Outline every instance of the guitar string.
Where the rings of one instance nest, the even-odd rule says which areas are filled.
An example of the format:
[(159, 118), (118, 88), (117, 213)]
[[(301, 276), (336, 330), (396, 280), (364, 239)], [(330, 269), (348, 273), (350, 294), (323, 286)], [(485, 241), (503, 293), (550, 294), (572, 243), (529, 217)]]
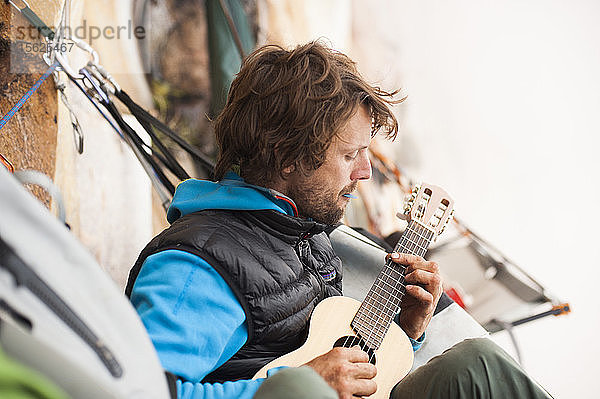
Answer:
[[(368, 295), (362, 314), (372, 320), (375, 323), (370, 323), (366, 320), (367, 327), (371, 327), (365, 341), (373, 352), (370, 356), (369, 361), (373, 360), (374, 352), (379, 345), (387, 329), (385, 327), (385, 319), (390, 317), (390, 315), (384, 314), (388, 312), (374, 312), (371, 307), (378, 309), (378, 306), (371, 302), (376, 301), (375, 294), (379, 295), (382, 299), (389, 299), (393, 297), (397, 300), (399, 299), (393, 293), (386, 290), (378, 284), (386, 279), (386, 277), (391, 277), (389, 272), (393, 271), (393, 262), (388, 259)], [(407, 235), (412, 233), (409, 228), (407, 234), (403, 234), (394, 251), (398, 253), (398, 249), (404, 247), (408, 242)], [(387, 298), (379, 292), (377, 292), (378, 287), (382, 291), (388, 293), (389, 297)], [(377, 343), (372, 342), (373, 334), (377, 339)]]
[[(373, 296), (368, 297), (366, 303), (369, 306), (369, 298), (383, 306), (383, 311), (378, 314), (373, 314), (369, 307), (364, 307), (365, 312), (361, 312), (356, 320), (359, 328), (364, 329), (365, 325), (373, 327), (366, 340), (367, 346), (379, 346), (385, 334), (389, 328), (389, 323), (394, 316), (403, 296), (402, 289), (405, 287), (402, 276), (406, 268), (402, 265), (395, 264), (403, 269), (396, 278), (388, 272), (394, 271), (390, 262), (386, 263), (376, 282), (382, 282), (394, 289), (391, 292), (379, 285), (374, 284), (373, 294), (376, 294), (384, 300), (395, 300), (394, 307), (391, 308), (380, 302)], [(427, 234), (424, 236), (415, 229), (408, 229), (408, 234), (403, 236), (397, 246), (395, 252), (399, 252), (412, 253), (423, 257), (431, 237), (426, 237), (432, 233), (427, 230)], [(398, 285), (393, 286), (383, 278), (392, 278)], [(377, 339), (377, 345), (372, 345), (370, 341), (374, 334)], [(376, 290), (378, 288), (390, 296), (386, 297)], [(375, 303), (370, 303), (375, 309), (382, 308)], [(346, 346), (351, 337), (347, 337), (343, 345)], [(398, 297), (392, 293), (397, 290), (401, 295)], [(399, 251), (399, 248), (407, 249)], [(366, 320), (367, 316), (371, 321)], [(369, 360), (372, 360), (373, 353)], [(383, 323), (379, 320), (386, 321)], [(374, 322), (375, 326), (371, 326)]]
[[(408, 251), (407, 252), (422, 256), (426, 253), (427, 249), (433, 235), (431, 231), (425, 230), (426, 233), (424, 237), (420, 232), (418, 228), (423, 228), (416, 223), (411, 230), (409, 236), (408, 234), (403, 245)], [(405, 273), (406, 267), (401, 265), (402, 271), (402, 275), (397, 279), (396, 289), (401, 295), (399, 305), (401, 304), (401, 300), (405, 293)], [(387, 327), (385, 332), (386, 334), (393, 320), (388, 320), (386, 324)], [(411, 237), (417, 241), (410, 240), (411, 235), (415, 235), (418, 237)], [(395, 317), (395, 309), (391, 317), (391, 318)]]
[[(377, 301), (384, 306), (384, 311), (379, 314), (371, 312), (368, 306), (361, 306), (359, 309), (359, 315), (352, 320), (357, 322), (356, 330), (371, 326), (370, 331), (366, 339), (363, 340), (367, 346), (373, 351), (369, 358), (369, 363), (376, 352), (372, 347), (379, 346), (385, 334), (389, 328), (384, 325), (388, 322), (385, 320), (395, 316), (395, 308), (401, 302), (403, 294), (399, 298), (393, 293), (398, 290), (398, 286), (392, 285), (383, 278), (387, 277), (391, 277), (392, 281), (396, 281), (403, 287), (403, 275), (406, 269), (405, 265), (396, 265), (402, 267), (399, 276), (395, 278), (388, 273), (394, 270), (392, 261), (388, 260), (377, 278), (364, 303), (369, 306), (369, 300), (376, 302), (375, 293), (384, 300), (396, 299), (398, 304), (393, 303), (393, 308), (386, 307), (384, 303)], [(394, 251), (395, 252), (400, 252), (400, 248), (408, 247), (408, 244), (413, 244), (415, 248), (411, 252), (417, 252), (420, 246), (408, 237), (413, 233), (410, 224), (407, 228), (407, 234), (403, 234)], [(378, 286), (377, 282), (383, 282), (393, 288), (390, 291)], [(348, 336), (344, 340), (343, 347), (347, 347), (350, 341), (355, 338)], [(372, 345), (371, 340), (373, 333), (378, 340), (377, 345)], [(377, 288), (388, 294), (388, 298), (377, 292)], [(376, 309), (379, 307), (375, 304), (370, 304)], [(388, 316), (386, 310), (392, 311)], [(415, 235), (421, 237), (419, 233)], [(416, 241), (420, 241), (419, 237)], [(368, 319), (372, 319), (370, 323)]]
[[(367, 303), (369, 298), (384, 306), (382, 307), (372, 303), (376, 310), (381, 309), (378, 316), (368, 315), (370, 319), (377, 324), (371, 330), (366, 340), (369, 344), (374, 334), (377, 339), (377, 347), (380, 345), (395, 316), (404, 295), (403, 289), (405, 289), (404, 278), (404, 273), (407, 267), (398, 264), (392, 265), (393, 262), (389, 259), (373, 287), (373, 293), (384, 299), (392, 302), (393, 307), (391, 308), (377, 300), (374, 295), (367, 298)], [(414, 224), (413, 228), (407, 228), (408, 234), (402, 236), (400, 241), (396, 247), (395, 252), (411, 253), (416, 255), (423, 256), (426, 251), (432, 237), (431, 231), (427, 230), (424, 236), (417, 229), (418, 224)], [(401, 268), (398, 277), (391, 276), (390, 272), (394, 270), (395, 265)], [(389, 291), (377, 283), (384, 283), (394, 289)], [(389, 295), (387, 298), (375, 290), (378, 288)], [(391, 278), (396, 283), (393, 287), (385, 278)], [(371, 348), (373, 352), (368, 360), (371, 361), (376, 352)], [(366, 307), (364, 314), (368, 312), (373, 313), (370, 308)], [(400, 296), (396, 296), (393, 292), (398, 292)], [(379, 326), (377, 323), (380, 319)]]
[[(377, 318), (382, 319), (378, 326), (377, 323), (371, 330), (367, 339), (367, 342), (371, 343), (371, 339), (373, 332), (378, 333), (379, 336), (383, 337), (385, 333), (384, 329), (386, 329), (384, 324), (387, 324), (387, 320), (386, 320), (381, 311)], [(379, 277), (374, 285), (373, 290), (374, 293), (377, 293), (377, 288), (381, 288), (378, 283), (386, 277), (386, 271), (393, 270), (394, 266), (394, 262), (389, 259), (386, 263), (384, 269), (380, 275), (381, 279)], [(409, 243), (408, 236), (412, 233), (410, 227), (407, 234), (403, 234), (399, 242), (394, 251), (394, 252), (398, 252), (402, 249), (409, 250), (408, 245)], [(369, 362), (373, 361), (373, 356), (376, 354), (374, 349), (369, 358)], [(370, 344), (374, 347), (379, 347), (380, 343), (378, 341), (376, 345)], [(375, 313), (378, 309), (375, 305)], [(374, 312), (369, 308), (368, 310), (372, 313)], [(399, 277), (402, 278), (402, 273)]]
[[(377, 314), (378, 307), (373, 303), (369, 303), (369, 299), (372, 298), (371, 302), (375, 299), (375, 294), (380, 295), (384, 300), (385, 298), (382, 294), (377, 292), (377, 289), (387, 291), (378, 285), (380, 281), (384, 281), (385, 277), (389, 276), (387, 273), (392, 271), (394, 266), (392, 261), (388, 259), (382, 271), (378, 277), (367, 300), (366, 304), (371, 306), (375, 309), (375, 313), (371, 307), (365, 306), (365, 311), (363, 314), (370, 316), (371, 319), (375, 321), (370, 327), (366, 342), (371, 346), (373, 351), (378, 347), (380, 343), (373, 343), (371, 339), (375, 333), (378, 338), (383, 336), (385, 327), (381, 328), (384, 324), (385, 318), (382, 313)], [(396, 245), (395, 252), (397, 252), (400, 248), (404, 248), (408, 242), (407, 237), (411, 233), (411, 229), (408, 229), (408, 232), (401, 237), (400, 242)], [(368, 360), (371, 361), (374, 355), (374, 351)], [(389, 291), (390, 298), (393, 294)]]

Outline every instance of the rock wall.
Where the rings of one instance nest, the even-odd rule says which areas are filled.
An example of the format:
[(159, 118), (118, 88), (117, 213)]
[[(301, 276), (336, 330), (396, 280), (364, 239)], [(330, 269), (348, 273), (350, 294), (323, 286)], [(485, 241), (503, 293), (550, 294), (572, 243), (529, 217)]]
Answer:
[[(69, 111), (58, 98), (53, 79), (50, 77), (0, 133), (0, 152), (13, 163), (16, 169), (37, 169), (51, 177), (62, 192), (67, 213), (67, 220), (72, 232), (92, 253), (117, 284), (123, 287), (129, 269), (143, 246), (152, 236), (152, 205), (149, 181), (130, 150), (82, 94), (69, 82), (66, 88), (66, 95), (81, 125), (84, 136), (84, 152), (80, 155), (75, 148)], [(27, 63), (11, 64), (11, 44), (16, 43), (14, 24), (28, 24), (12, 6), (1, 3), (0, 8), (3, 23), (0, 32), (0, 85), (3, 94), (0, 100), (0, 110), (4, 115), (42, 73), (27, 74), (13, 73), (15, 67), (44, 69), (40, 59), (26, 59)], [(146, 83), (135, 40), (103, 38), (91, 43), (99, 53), (101, 63), (111, 72), (129, 94), (143, 106), (148, 107), (152, 104), (150, 92)], [(132, 20), (131, 1), (108, 1), (100, 2), (72, 0), (70, 12), (70, 28), (85, 27), (126, 26)], [(30, 7), (50, 26), (57, 26), (64, 2), (44, 2), (31, 0)], [(88, 55), (75, 47), (65, 55), (73, 68), (78, 69), (88, 61)], [(40, 189), (33, 192), (51, 208), (50, 200)]]

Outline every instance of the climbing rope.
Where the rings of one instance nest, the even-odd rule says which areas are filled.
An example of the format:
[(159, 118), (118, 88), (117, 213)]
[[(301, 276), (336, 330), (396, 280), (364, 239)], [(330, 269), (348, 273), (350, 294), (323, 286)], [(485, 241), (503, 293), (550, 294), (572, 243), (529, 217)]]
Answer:
[(5, 166), (10, 173), (14, 173), (14, 167), (11, 162), (6, 159), (1, 153), (0, 156), (0, 163)]
[(2, 129), (10, 120), (22, 107), (41, 85), (54, 71), (59, 65), (57, 61), (51, 65), (49, 67), (46, 71), (36, 82), (20, 99), (2, 118), (0, 121), (0, 129)]

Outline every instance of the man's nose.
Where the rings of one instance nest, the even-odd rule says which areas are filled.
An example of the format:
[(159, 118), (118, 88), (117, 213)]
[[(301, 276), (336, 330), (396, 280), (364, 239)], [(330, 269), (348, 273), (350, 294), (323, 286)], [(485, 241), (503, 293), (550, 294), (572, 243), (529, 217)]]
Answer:
[(351, 180), (368, 180), (371, 176), (371, 165), (368, 153), (366, 150), (364, 153), (359, 155), (358, 163), (354, 169), (351, 176)]

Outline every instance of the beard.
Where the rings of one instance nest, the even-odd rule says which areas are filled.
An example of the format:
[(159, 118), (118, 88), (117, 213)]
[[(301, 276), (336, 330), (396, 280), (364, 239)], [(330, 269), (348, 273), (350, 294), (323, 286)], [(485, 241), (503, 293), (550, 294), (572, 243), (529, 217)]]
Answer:
[(289, 197), (295, 201), (300, 216), (309, 218), (320, 223), (328, 225), (335, 225), (341, 220), (344, 214), (348, 201), (345, 201), (344, 205), (340, 207), (339, 202), (341, 195), (353, 192), (359, 183), (355, 181), (344, 187), (340, 192), (332, 188), (327, 188), (311, 182), (309, 177), (303, 184), (292, 185), (289, 190)]

